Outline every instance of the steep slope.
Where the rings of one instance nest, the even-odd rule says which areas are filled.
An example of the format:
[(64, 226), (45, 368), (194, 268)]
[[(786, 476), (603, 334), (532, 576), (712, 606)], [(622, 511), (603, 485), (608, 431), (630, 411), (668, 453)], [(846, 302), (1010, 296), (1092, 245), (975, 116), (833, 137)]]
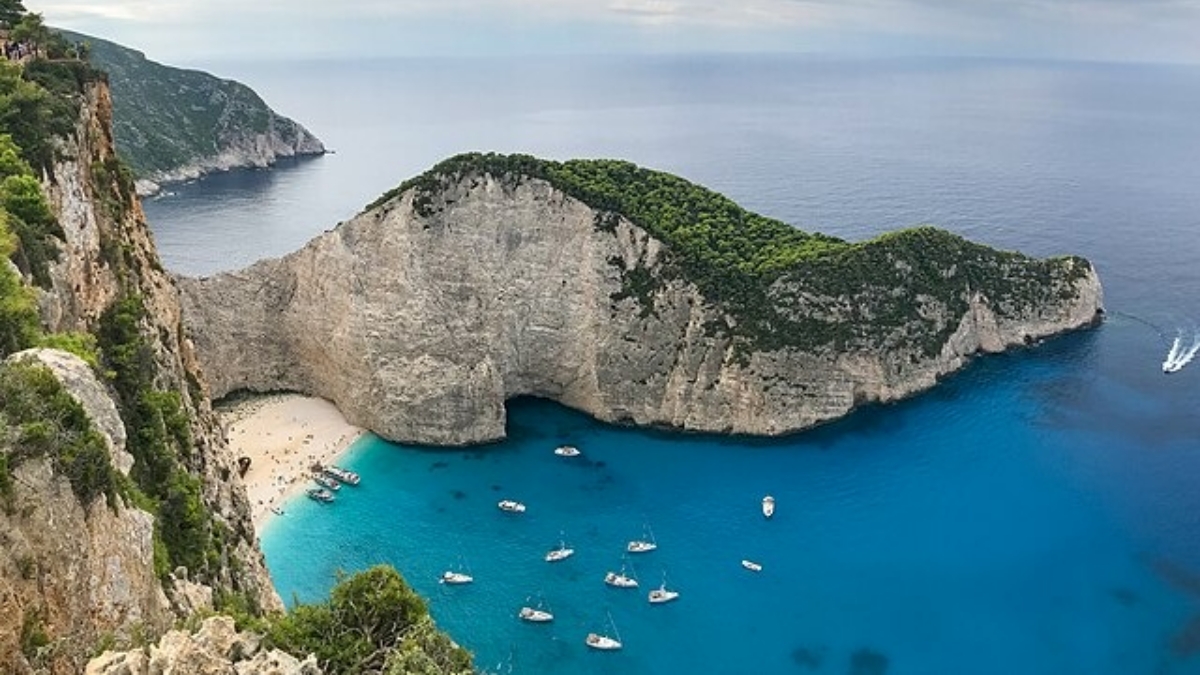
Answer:
[(144, 195), (157, 190), (159, 184), (192, 179), (207, 173), (241, 167), (267, 167), (282, 157), (324, 154), (324, 145), (301, 125), (276, 113), (250, 88), (233, 80), (220, 79), (205, 72), (169, 67), (147, 59), (143, 53), (98, 38), (63, 31), (70, 40), (89, 44), (92, 64), (109, 75), (114, 108), (114, 129), (118, 152), (137, 174), (139, 191)]
[(358, 216), (282, 259), (262, 261), (246, 269), (205, 279), (180, 279), (188, 327), (217, 397), (239, 389), (303, 391), (331, 399), (355, 422), (394, 440), (453, 445), (488, 441), (504, 436), (504, 400), (525, 394), (550, 398), (609, 421), (719, 432), (779, 435), (840, 417), (864, 402), (897, 400), (928, 388), (979, 352), (996, 351), (1097, 322), (1102, 303), (1099, 279), (1088, 261), (1073, 257), (1043, 260), (991, 250), (929, 227), (906, 231), (857, 244), (805, 233), (741, 210), (726, 199), (679, 179), (618, 162), (547, 162), (524, 156), (466, 155), (449, 160), (385, 196)]
[[(116, 158), (111, 135), (111, 102), (103, 77), (79, 61), (32, 62), (21, 68), (3, 66), (4, 87), (15, 87), (31, 121), (47, 117), (55, 122), (32, 127), (15, 126), (23, 143), (46, 134), (39, 143), (51, 150), (36, 156), (44, 182), (29, 196), (49, 206), (34, 220), (23, 203), (7, 198), (9, 186), (28, 184), (6, 178), (0, 219), (18, 225), (17, 271), (35, 283), (40, 320), (25, 338), (0, 346), (0, 357), (44, 331), (89, 356), (106, 381), (90, 380), (90, 365), (66, 362), (47, 351), (37, 356), (85, 409), (79, 413), (65, 403), (49, 409), (58, 384), (10, 364), (4, 368), (6, 394), (0, 397), (0, 452), (9, 489), (0, 521), (0, 538), (6, 542), (0, 564), (5, 611), (0, 614), (0, 671), (77, 672), (103, 638), (126, 642), (156, 636), (180, 617), (235, 596), (258, 611), (281, 609), (258, 549), (246, 496), (203, 388), (203, 376), (182, 331), (178, 293), (160, 264), (131, 181)], [(6, 310), (31, 292), (5, 283), (0, 304)], [(5, 155), (4, 170), (22, 166), (13, 155)], [(109, 447), (111, 458), (103, 459), (95, 448)], [(39, 237), (29, 228), (34, 221), (43, 223)]]
[[(127, 168), (116, 157), (111, 128), (111, 102), (104, 74), (70, 56), (0, 66), (0, 673), (231, 673), (271, 675), (364, 672), (363, 664), (389, 663), (394, 673), (456, 673), (470, 670), (470, 656), (436, 628), (423, 604), (394, 569), (380, 568), (342, 581), (344, 599), (285, 615), (264, 567), (245, 494), (208, 397), (204, 377), (183, 331), (178, 292), (160, 264)], [(215, 611), (233, 614), (243, 632), (235, 634), (229, 617), (198, 622)], [(263, 648), (262, 633), (269, 631), (279, 650)], [(192, 630), (164, 632), (182, 622)]]

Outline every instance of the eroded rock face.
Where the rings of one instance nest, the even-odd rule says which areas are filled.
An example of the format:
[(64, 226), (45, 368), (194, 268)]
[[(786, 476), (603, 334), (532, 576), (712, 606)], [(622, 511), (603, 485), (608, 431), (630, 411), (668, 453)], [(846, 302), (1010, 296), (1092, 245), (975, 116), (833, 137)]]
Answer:
[[(162, 267), (141, 206), (130, 188), (111, 181), (112, 170), (102, 170), (114, 161), (116, 152), (112, 132), (112, 102), (107, 86), (101, 83), (89, 85), (75, 132), (63, 141), (52, 177), (44, 187), (66, 237), (58, 262), (51, 267), (53, 289), (40, 295), (41, 314), (50, 331), (94, 331), (103, 312), (125, 291), (136, 292), (146, 307), (146, 330), (154, 353), (156, 381), (166, 390), (178, 392), (192, 423), (191, 434), (196, 443), (188, 469), (202, 479), (204, 501), (229, 534), (230, 555), (238, 561), (224, 570), (223, 586), (244, 591), (266, 610), (283, 609), (257, 546), (248, 499), (205, 390), (205, 378), (189, 341), (184, 336), (178, 290)], [(93, 418), (98, 424), (113, 426), (112, 417)]]
[(778, 435), (839, 417), (863, 402), (896, 400), (933, 386), (939, 377), (962, 367), (974, 353), (998, 350), (1094, 323), (1103, 302), (1098, 278), (1089, 265), (1056, 299), (998, 316), (980, 294), (970, 299), (966, 313), (936, 319), (956, 329), (934, 353), (904, 345), (881, 350), (782, 349), (738, 355), (729, 339), (708, 327), (731, 320), (681, 276), (668, 277), (654, 292), (652, 312), (630, 297), (619, 300), (623, 270), (659, 266), (664, 245), (625, 219), (607, 223), (595, 210), (538, 179), (504, 180), (475, 173), (444, 189), (434, 210), (415, 208), (412, 190), (343, 224), (282, 259), (265, 260), (243, 270), (203, 279), (179, 279), (188, 326), (216, 397), (237, 390), (296, 390), (332, 399), (350, 420), (393, 440), (450, 445), (485, 442), (504, 436), (504, 400), (521, 394), (550, 398), (604, 420), (704, 431)]
[[(81, 671), (86, 657), (103, 636), (129, 640), (134, 630), (155, 633), (167, 629), (176, 618), (152, 566), (154, 520), (150, 514), (121, 502), (109, 504), (103, 495), (89, 504), (81, 504), (66, 477), (55, 472), (49, 458), (28, 459), (11, 467), (13, 494), (6, 508), (0, 508), (0, 672), (19, 673), (37, 665), (51, 672), (74, 673)], [(126, 457), (124, 430), (111, 424), (116, 409), (84, 361), (64, 352), (41, 349), (14, 354), (9, 360), (41, 363), (50, 368), (67, 390), (98, 423), (93, 423), (115, 457)], [(19, 647), (21, 634), (33, 625), (50, 639), (48, 654), (29, 659)]]
[(303, 661), (281, 651), (261, 649), (259, 638), (253, 634), (236, 632), (233, 620), (227, 617), (213, 617), (204, 621), (196, 633), (177, 630), (167, 633), (156, 646), (125, 652), (106, 652), (89, 663), (85, 675), (321, 675), (315, 657), (311, 655)]

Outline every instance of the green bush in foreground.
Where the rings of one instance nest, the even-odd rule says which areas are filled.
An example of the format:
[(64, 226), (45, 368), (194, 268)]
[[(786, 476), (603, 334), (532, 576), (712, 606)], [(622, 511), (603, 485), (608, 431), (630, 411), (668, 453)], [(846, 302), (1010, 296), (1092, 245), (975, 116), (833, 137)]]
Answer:
[(347, 675), (368, 672), (383, 672), (392, 675), (446, 675), (472, 672), (471, 656), (436, 628), (423, 601), (405, 582), (396, 570), (388, 566), (378, 566), (341, 580), (334, 588), (327, 602), (299, 606), (270, 625), (268, 637), (276, 647), (298, 656), (315, 654), (325, 672), (334, 675)]

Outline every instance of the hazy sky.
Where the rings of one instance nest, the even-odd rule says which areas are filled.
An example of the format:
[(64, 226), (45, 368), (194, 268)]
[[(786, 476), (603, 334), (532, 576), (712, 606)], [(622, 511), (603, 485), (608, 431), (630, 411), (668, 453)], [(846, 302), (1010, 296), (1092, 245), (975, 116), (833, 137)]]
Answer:
[(860, 54), (949, 54), (1200, 63), (1200, 0), (25, 0), (27, 8), (45, 13), (48, 23), (93, 34), (141, 49), (157, 60), (179, 63), (251, 57), (402, 55), (779, 51)]

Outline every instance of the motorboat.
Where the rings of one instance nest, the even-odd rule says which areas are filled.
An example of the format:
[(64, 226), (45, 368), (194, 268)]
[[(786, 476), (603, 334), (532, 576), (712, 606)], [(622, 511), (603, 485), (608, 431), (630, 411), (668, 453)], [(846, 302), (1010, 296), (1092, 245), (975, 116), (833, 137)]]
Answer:
[(574, 446), (568, 445), (558, 446), (554, 451), (554, 454), (561, 457), (577, 457), (582, 454), (580, 450)]
[(1168, 361), (1163, 363), (1162, 368), (1163, 374), (1170, 374), (1175, 373), (1179, 371), (1183, 368), (1184, 364), (1177, 362), (1172, 362)]
[(499, 501), (498, 508), (501, 510), (514, 513), (523, 513), (527, 510), (524, 504), (514, 500), (506, 500)]
[(762, 512), (764, 516), (769, 519), (773, 516), (775, 509), (775, 498), (770, 495), (766, 495), (762, 501)]
[(527, 606), (523, 606), (518, 614), (519, 618), (525, 621), (537, 623), (551, 622), (554, 618), (553, 614), (545, 610)]
[(454, 585), (468, 584), (473, 582), (473, 577), (465, 573), (447, 570), (442, 575), (439, 581), (439, 583)]
[(756, 562), (751, 561), (744, 558), (741, 562), (742, 566), (748, 570), (755, 572), (760, 572), (762, 569), (762, 565)]
[(613, 621), (610, 612), (608, 618), (610, 627), (615, 638), (605, 635), (592, 632), (586, 636), (585, 643), (588, 647), (599, 650), (606, 651), (620, 650), (623, 647), (619, 634)]
[(574, 549), (566, 546), (565, 541), (560, 543), (559, 548), (548, 551), (545, 555), (545, 562), (559, 562), (571, 556), (575, 553)]
[(336, 480), (324, 474), (313, 474), (312, 478), (318, 485), (329, 490), (334, 491), (340, 490), (341, 484)]
[(322, 503), (329, 503), (333, 502), (335, 498), (331, 491), (321, 488), (313, 488), (307, 490), (306, 493), (309, 498)]
[(653, 551), (657, 549), (657, 544), (654, 538), (653, 533), (647, 524), (644, 534), (643, 539), (628, 541), (626, 550), (630, 553), (645, 553)]
[(344, 484), (355, 486), (359, 485), (361, 479), (358, 473), (341, 468), (335, 465), (320, 467), (320, 472)]

